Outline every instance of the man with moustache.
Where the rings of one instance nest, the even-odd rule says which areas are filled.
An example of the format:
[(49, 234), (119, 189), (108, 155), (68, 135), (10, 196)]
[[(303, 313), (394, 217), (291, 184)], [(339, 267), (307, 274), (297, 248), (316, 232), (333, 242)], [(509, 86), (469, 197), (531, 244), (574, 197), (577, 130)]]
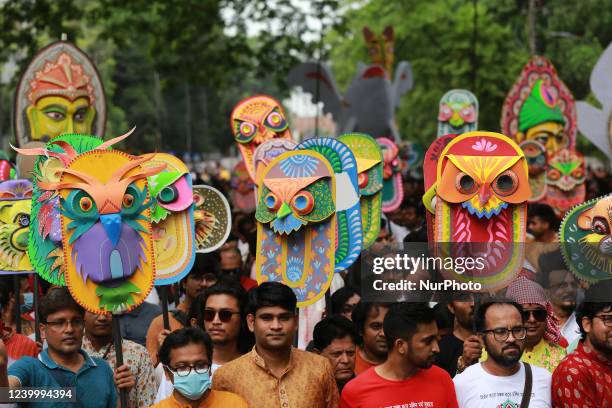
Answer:
[(265, 282), (249, 291), (249, 303), (247, 317), (248, 328), (255, 335), (255, 345), (252, 351), (224, 365), (217, 370), (213, 378), (213, 389), (232, 392), (243, 397), (250, 407), (265, 408), (332, 408), (338, 406), (338, 393), (332, 368), (327, 359), (321, 356), (294, 348), (292, 346), (298, 325), (296, 310), (297, 299), (290, 287), (277, 282)]
[[(146, 348), (130, 340), (122, 339), (121, 344), (124, 364), (117, 370), (125, 373), (124, 387), (128, 393), (128, 408), (146, 408), (153, 404), (157, 385), (153, 366)], [(91, 356), (103, 359), (110, 365), (113, 370), (117, 367), (116, 352), (113, 341), (112, 330), (112, 315), (96, 314), (85, 311), (85, 335), (83, 339), (82, 349)]]
[[(81, 347), (83, 337), (84, 317), (84, 309), (74, 301), (66, 287), (52, 289), (41, 301), (39, 307), (40, 329), (49, 347), (39, 354), (37, 359), (30, 357), (24, 357), (12, 364), (7, 373), (7, 358), (5, 346), (0, 343), (0, 386), (15, 389), (26, 387), (46, 388), (75, 387), (76, 402), (56, 402), (53, 407), (98, 408), (116, 408), (117, 400), (116, 383), (119, 388), (123, 388), (129, 379), (125, 371), (117, 370), (113, 379), (113, 372), (107, 362), (102, 359), (89, 356)], [(33, 407), (47, 407), (50, 403), (40, 402), (27, 405)]]
[(458, 407), (453, 383), (448, 373), (433, 364), (439, 349), (437, 341), (438, 332), (433, 310), (425, 303), (398, 303), (390, 308), (384, 319), (384, 329), (389, 352), (385, 362), (364, 372), (346, 385), (342, 393), (340, 408), (392, 407), (409, 407), (424, 406), (434, 408), (449, 408)]
[(559, 365), (553, 374), (552, 381), (552, 397), (553, 407), (612, 407), (612, 280), (607, 280), (591, 286), (586, 292), (584, 302), (578, 313), (578, 322), (581, 332), (581, 339), (575, 351), (568, 355)]
[(383, 321), (389, 309), (389, 304), (374, 302), (362, 302), (360, 301), (352, 312), (352, 319), (361, 337), (361, 343), (357, 350), (355, 364), (355, 373), (357, 376), (371, 367), (381, 364), (386, 360), (388, 351), (386, 338), (383, 329)]
[[(457, 395), (458, 404), (460, 408), (519, 407), (540, 408), (549, 408), (551, 404), (551, 374), (543, 368), (520, 362), (527, 333), (523, 319), (522, 308), (518, 303), (508, 300), (484, 301), (477, 310), (475, 316), (476, 329), (480, 334), (489, 357), (485, 361), (471, 366), (453, 379)], [(526, 371), (531, 370), (531, 393), (527, 393), (529, 401), (523, 400), (523, 394), (528, 385)]]
[(339, 392), (341, 393), (344, 386), (349, 381), (355, 377), (355, 372), (354, 374), (356, 347), (358, 335), (351, 321), (340, 315), (333, 315), (327, 317), (316, 324), (313, 333), (313, 341), (314, 351), (327, 358), (332, 365)]

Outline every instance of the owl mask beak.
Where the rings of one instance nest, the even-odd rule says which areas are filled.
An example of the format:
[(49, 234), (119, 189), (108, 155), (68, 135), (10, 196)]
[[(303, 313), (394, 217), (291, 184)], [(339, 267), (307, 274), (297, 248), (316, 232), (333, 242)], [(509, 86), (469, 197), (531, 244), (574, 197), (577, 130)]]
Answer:
[(106, 214), (100, 215), (100, 220), (108, 237), (111, 242), (113, 246), (116, 246), (120, 238), (121, 226), (121, 213), (113, 213), (111, 214)]
[(276, 215), (277, 218), (281, 219), (287, 216), (292, 213), (292, 211), (288, 205), (284, 202), (283, 202), (281, 206), (277, 212)]
[(491, 191), (489, 187), (485, 184), (483, 184), (478, 194), (479, 196), (479, 201), (480, 205), (484, 208), (491, 196)]

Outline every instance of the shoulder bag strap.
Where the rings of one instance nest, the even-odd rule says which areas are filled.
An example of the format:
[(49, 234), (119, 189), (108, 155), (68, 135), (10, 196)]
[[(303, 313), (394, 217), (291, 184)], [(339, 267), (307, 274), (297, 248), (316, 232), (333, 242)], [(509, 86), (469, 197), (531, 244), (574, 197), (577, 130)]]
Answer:
[(520, 404), (520, 408), (528, 408), (531, 397), (532, 392), (533, 380), (533, 376), (531, 366), (527, 363), (523, 363), (525, 368), (525, 383), (523, 392), (523, 396)]

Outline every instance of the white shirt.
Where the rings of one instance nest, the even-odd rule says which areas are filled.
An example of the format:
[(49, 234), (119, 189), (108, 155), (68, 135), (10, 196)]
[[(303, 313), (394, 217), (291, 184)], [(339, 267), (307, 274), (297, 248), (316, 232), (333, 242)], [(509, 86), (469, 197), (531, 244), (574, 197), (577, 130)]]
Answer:
[[(155, 404), (156, 404), (172, 395), (174, 390), (172, 382), (167, 379), (165, 375), (162, 375), (160, 385), (158, 389), (157, 395), (155, 399)], [(213, 363), (211, 366), (211, 380), (215, 370), (222, 365)], [(159, 363), (158, 366), (162, 366)]]
[(581, 335), (579, 326), (576, 320), (576, 315), (574, 311), (568, 318), (561, 328), (561, 333), (566, 339), (570, 345)]
[[(488, 408), (512, 406), (517, 406), (521, 403), (525, 382), (525, 370), (522, 362), (518, 372), (510, 376), (495, 376), (484, 371), (481, 363), (470, 366), (462, 373), (453, 378), (459, 408)], [(551, 408), (551, 375), (546, 369), (531, 365), (533, 375), (532, 396), (528, 408)]]

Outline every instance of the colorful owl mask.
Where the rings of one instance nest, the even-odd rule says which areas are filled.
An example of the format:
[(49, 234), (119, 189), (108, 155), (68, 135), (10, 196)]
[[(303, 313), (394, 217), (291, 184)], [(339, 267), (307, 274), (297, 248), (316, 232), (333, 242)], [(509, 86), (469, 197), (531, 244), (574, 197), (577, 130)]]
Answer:
[[(523, 264), (523, 250), (517, 245), (507, 244), (525, 242), (526, 220), (526, 203), (531, 194), (528, 181), (527, 165), (524, 155), (516, 143), (501, 134), (479, 131), (466, 133), (452, 139), (442, 152), (437, 167), (434, 239), (439, 243), (475, 243), (479, 248), (479, 255), (484, 257), (486, 268), (477, 276), (472, 276), (472, 280), (480, 280), (484, 287), (495, 289), (504, 286), (515, 277)], [(471, 253), (468, 245), (456, 245), (450, 249), (452, 256), (465, 256)], [(461, 279), (467, 277), (456, 275)]]
[(153, 227), (153, 239), (156, 271), (155, 284), (160, 285), (175, 283), (184, 277), (191, 269), (195, 260), (196, 245), (195, 240), (195, 227), (191, 176), (187, 167), (182, 161), (171, 155), (163, 153), (156, 153), (153, 157), (142, 165), (145, 169), (165, 166), (165, 170), (152, 176), (148, 180), (152, 204), (151, 209), (151, 219)]
[(460, 134), (477, 130), (477, 125), (479, 105), (478, 100), (472, 92), (461, 89), (454, 89), (449, 91), (441, 98), (439, 106), (437, 138), (447, 134)]
[(295, 150), (281, 155), (274, 159), (263, 172), (261, 181), (258, 187), (258, 203), (255, 217), (258, 222), (257, 233), (258, 238), (256, 268), (258, 282), (279, 281), (291, 287), (296, 294), (299, 307), (308, 306), (321, 298), (330, 286), (334, 271), (336, 232), (337, 219), (335, 210), (336, 184), (335, 174), (333, 168), (326, 158), (317, 152), (308, 150)]
[(253, 155), (256, 147), (265, 141), (275, 138), (282, 138), (291, 139), (291, 134), (285, 113), (279, 102), (273, 98), (265, 95), (258, 95), (243, 100), (236, 105), (231, 114), (231, 127), (235, 140), (243, 158), (247, 170), (252, 180), (255, 181), (253, 161)]
[(194, 216), (195, 220), (195, 234), (198, 253), (206, 253), (214, 251), (223, 245), (228, 238), (231, 228), (232, 223), (231, 218), (231, 212), (229, 204), (221, 192), (212, 187), (204, 185), (197, 185), (193, 187), (193, 198), (195, 206)]
[(397, 145), (389, 139), (385, 138), (378, 138), (377, 141), (381, 148), (383, 156), (383, 178), (382, 201), (382, 212), (393, 212), (399, 207), (403, 199), (403, 187), (401, 173), (401, 169), (398, 156), (399, 150)]
[(375, 242), (380, 230), (380, 221), (382, 210), (383, 168), (383, 158), (381, 149), (375, 139), (368, 135), (360, 133), (346, 133), (337, 138), (348, 147), (353, 153), (356, 159), (358, 175), (358, 183), (360, 194), (360, 200), (363, 234), (363, 248), (367, 249)]
[(386, 26), (381, 35), (377, 36), (369, 27), (363, 27), (363, 34), (368, 50), (368, 55), (372, 63), (382, 66), (385, 70), (388, 78), (392, 76), (394, 56), (394, 31), (392, 26)]
[(324, 155), (334, 169), (336, 183), (336, 194), (335, 199), (337, 223), (337, 235), (335, 255), (335, 271), (340, 272), (349, 268), (360, 254), (363, 243), (363, 235), (361, 221), (361, 212), (359, 200), (359, 192), (356, 160), (349, 148), (341, 142), (333, 138), (311, 138), (298, 145), (297, 149), (312, 150)]
[(32, 183), (28, 180), (19, 179), (21, 180), (11, 180), (0, 183), (0, 272), (32, 271), (32, 267), (27, 255), (32, 191)]
[(585, 187), (586, 175), (584, 158), (580, 153), (567, 149), (561, 149), (549, 158), (548, 169), (546, 173), (546, 182), (547, 186), (546, 201), (555, 211), (558, 217), (563, 217), (568, 210), (584, 201), (586, 194), (586, 185)]
[(562, 222), (559, 233), (561, 249), (566, 264), (575, 275), (581, 280), (591, 283), (612, 278), (612, 194), (580, 204), (569, 211)]

